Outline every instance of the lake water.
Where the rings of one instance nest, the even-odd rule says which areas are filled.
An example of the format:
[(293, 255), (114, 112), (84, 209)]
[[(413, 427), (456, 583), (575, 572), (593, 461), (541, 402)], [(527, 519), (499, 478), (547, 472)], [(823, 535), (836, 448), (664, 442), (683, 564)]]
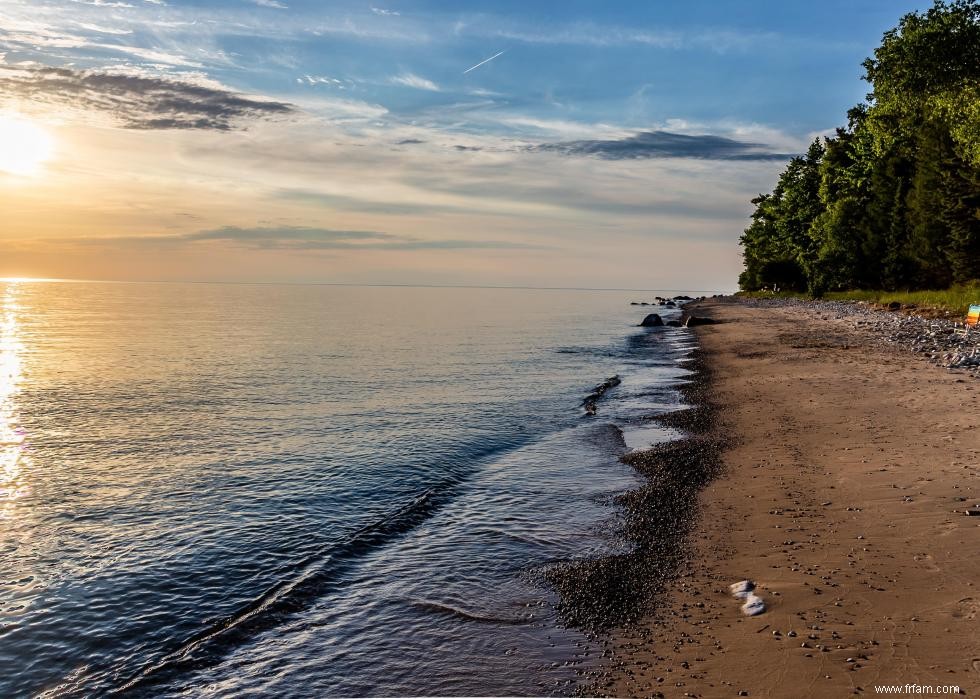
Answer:
[[(637, 482), (619, 455), (673, 435), (649, 423), (650, 416), (678, 407), (677, 383), (694, 339), (686, 329), (635, 327), (648, 308), (629, 306), (630, 300), (650, 300), (656, 292), (246, 285), (0, 282), (0, 696), (125, 694), (130, 696), (351, 695), (532, 695), (569, 693), (576, 671), (597, 655), (585, 634), (562, 627), (539, 572), (558, 560), (601, 554), (617, 548), (614, 496)], [(596, 384), (618, 373), (624, 381), (600, 399), (595, 417), (585, 416), (581, 402)]]

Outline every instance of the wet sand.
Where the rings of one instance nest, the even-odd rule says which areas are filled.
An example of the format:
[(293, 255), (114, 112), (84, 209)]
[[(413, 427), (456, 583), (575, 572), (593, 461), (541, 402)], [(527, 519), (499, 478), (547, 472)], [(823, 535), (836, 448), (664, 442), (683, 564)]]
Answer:
[[(610, 670), (589, 693), (617, 696), (776, 697), (833, 697), (875, 693), (875, 685), (959, 686), (968, 696), (980, 694), (980, 519), (961, 512), (980, 501), (980, 383), (964, 374), (944, 370), (906, 353), (885, 347), (847, 319), (822, 318), (805, 308), (757, 308), (713, 299), (689, 310), (723, 322), (697, 329), (710, 371), (710, 395), (716, 409), (707, 437), (721, 444), (721, 474), (697, 495), (700, 507), (689, 534), (688, 554), (657, 612), (617, 634), (611, 646)], [(769, 610), (759, 617), (744, 617), (726, 587), (746, 577), (756, 581)]]

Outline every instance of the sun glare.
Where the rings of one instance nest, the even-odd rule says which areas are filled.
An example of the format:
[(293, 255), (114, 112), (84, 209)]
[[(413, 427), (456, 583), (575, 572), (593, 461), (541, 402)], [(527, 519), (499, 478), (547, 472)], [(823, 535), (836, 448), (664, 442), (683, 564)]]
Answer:
[(49, 133), (36, 124), (19, 115), (0, 113), (0, 172), (20, 176), (36, 175), (45, 161), (52, 155), (53, 141)]

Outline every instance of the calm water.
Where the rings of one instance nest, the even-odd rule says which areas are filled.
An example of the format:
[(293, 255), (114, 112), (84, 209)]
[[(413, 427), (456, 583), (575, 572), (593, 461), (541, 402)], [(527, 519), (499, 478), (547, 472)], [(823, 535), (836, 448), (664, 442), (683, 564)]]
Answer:
[[(0, 282), (0, 696), (125, 694), (129, 696), (566, 694), (577, 663), (595, 657), (587, 638), (559, 624), (538, 573), (554, 560), (593, 555), (616, 547), (613, 497), (636, 482), (617, 455), (672, 435), (644, 421), (678, 405), (674, 388), (692, 340), (686, 329), (643, 330), (634, 326), (648, 309), (627, 305), (653, 293), (537, 290)], [(580, 402), (595, 384), (617, 373), (624, 381), (601, 400), (597, 417), (584, 417)]]

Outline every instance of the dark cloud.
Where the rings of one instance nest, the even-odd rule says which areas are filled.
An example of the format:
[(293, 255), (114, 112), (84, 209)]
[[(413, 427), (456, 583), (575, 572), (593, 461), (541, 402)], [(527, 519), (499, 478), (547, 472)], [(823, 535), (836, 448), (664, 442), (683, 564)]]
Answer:
[(423, 144), (426, 142), (423, 140), (412, 138), (407, 138), (409, 139), (404, 139), (397, 142), (396, 145), (412, 145)]
[(104, 111), (113, 115), (129, 129), (197, 129), (230, 130), (238, 120), (287, 114), (294, 111), (294, 106), (281, 102), (252, 99), (227, 90), (170, 79), (37, 66), (0, 66), (0, 97), (59, 103)]
[(782, 160), (790, 158), (792, 154), (776, 153), (763, 144), (744, 142), (714, 135), (689, 135), (658, 131), (639, 133), (626, 138), (611, 140), (585, 140), (561, 142), (532, 146), (529, 150), (552, 152), (570, 156), (592, 156), (613, 160), (663, 158), (683, 158), (717, 160)]

